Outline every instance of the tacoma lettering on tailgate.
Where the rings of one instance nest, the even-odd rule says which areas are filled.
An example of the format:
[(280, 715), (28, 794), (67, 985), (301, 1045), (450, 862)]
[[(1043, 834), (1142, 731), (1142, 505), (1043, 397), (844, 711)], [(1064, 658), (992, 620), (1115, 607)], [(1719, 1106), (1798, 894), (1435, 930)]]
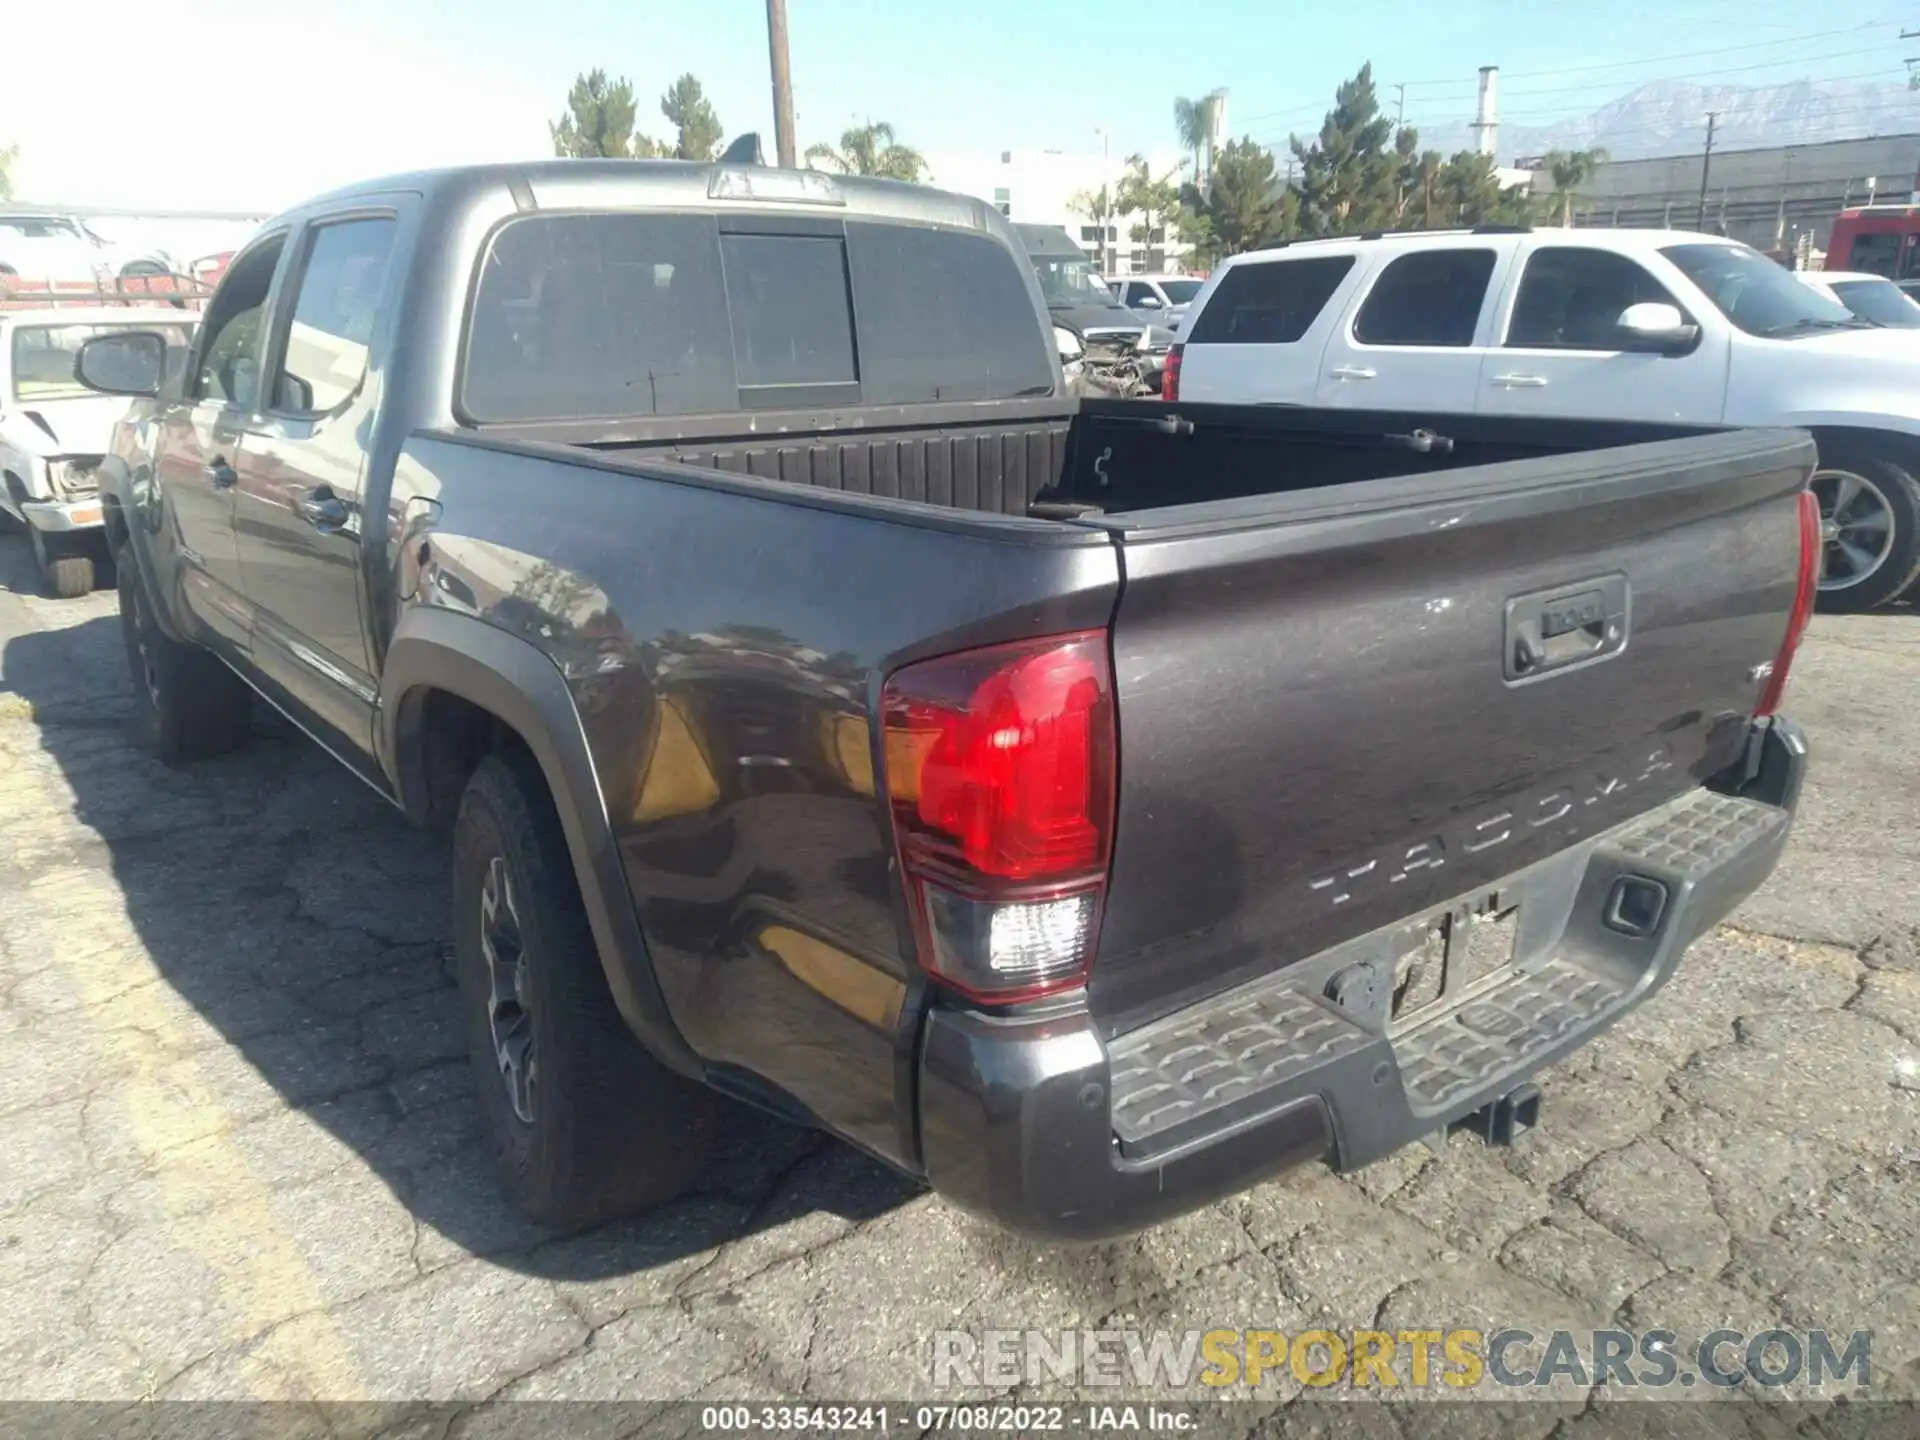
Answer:
[(1345, 904), (1357, 894), (1390, 887), (1445, 866), (1450, 855), (1475, 855), (1557, 823), (1579, 808), (1608, 807), (1617, 797), (1674, 768), (1671, 748), (1663, 744), (1617, 772), (1601, 772), (1579, 783), (1558, 782), (1536, 794), (1504, 803), (1497, 811), (1405, 845), (1396, 845), (1362, 860), (1332, 870), (1308, 880), (1309, 889), (1333, 906)]

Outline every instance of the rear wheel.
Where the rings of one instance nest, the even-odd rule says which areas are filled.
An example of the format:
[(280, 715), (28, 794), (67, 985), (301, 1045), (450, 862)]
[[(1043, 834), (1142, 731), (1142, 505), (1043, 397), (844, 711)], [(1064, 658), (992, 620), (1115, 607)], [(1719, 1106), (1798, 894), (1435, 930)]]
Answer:
[(1820, 508), (1823, 546), (1818, 608), (1829, 613), (1858, 613), (1894, 600), (1920, 580), (1920, 484), (1906, 467), (1867, 442), (1821, 442), (1820, 462), (1810, 483)]
[(125, 556), (117, 571), (122, 633), (135, 694), (133, 724), (140, 746), (169, 765), (222, 753), (238, 747), (248, 735), (249, 693), (244, 684), (211, 653), (170, 640), (154, 623), (132, 559)]
[(57, 598), (76, 598), (89, 594), (95, 587), (95, 567), (91, 557), (69, 549), (71, 542), (30, 526), (33, 553), (44, 583), (49, 591)]
[(539, 769), (523, 754), (489, 756), (466, 785), (454, 831), (453, 930), (465, 1026), (476, 1080), (502, 1182), (513, 1204), (537, 1221), (563, 1228), (583, 1227), (664, 1202), (689, 1185), (703, 1164), (719, 1097), (659, 1065), (629, 1031), (608, 990), (557, 815)]

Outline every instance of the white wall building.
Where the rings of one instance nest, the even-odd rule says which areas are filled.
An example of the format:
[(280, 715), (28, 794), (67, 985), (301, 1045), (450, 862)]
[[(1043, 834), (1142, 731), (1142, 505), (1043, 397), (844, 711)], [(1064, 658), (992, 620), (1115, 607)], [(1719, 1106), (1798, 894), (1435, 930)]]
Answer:
[[(930, 184), (990, 201), (1015, 222), (1062, 226), (1095, 259), (1100, 245), (1099, 226), (1072, 207), (1073, 196), (1116, 187), (1126, 168), (1123, 156), (1049, 150), (929, 152)], [(1145, 218), (1137, 214), (1115, 217), (1109, 227), (1110, 273), (1126, 274), (1184, 270), (1188, 247), (1172, 231), (1171, 218), (1153, 217), (1162, 240), (1134, 243), (1130, 231)], [(1178, 184), (1187, 178), (1192, 158), (1170, 148), (1146, 153), (1154, 177), (1172, 176)]]

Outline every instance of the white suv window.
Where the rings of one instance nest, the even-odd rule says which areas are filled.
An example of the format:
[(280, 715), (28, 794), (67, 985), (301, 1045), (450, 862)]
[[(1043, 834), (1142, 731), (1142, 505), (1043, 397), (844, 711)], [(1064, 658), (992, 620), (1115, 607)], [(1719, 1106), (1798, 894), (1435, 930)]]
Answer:
[(1190, 327), (1186, 344), (1293, 344), (1305, 335), (1356, 262), (1351, 254), (1244, 263), (1228, 269)]
[(1394, 259), (1381, 271), (1353, 323), (1353, 338), (1364, 346), (1471, 347), (1497, 255), (1491, 248), (1447, 248), (1409, 252)]
[(1508, 324), (1505, 344), (1511, 348), (1619, 350), (1618, 320), (1622, 312), (1633, 304), (1647, 302), (1676, 303), (1666, 289), (1636, 261), (1614, 252), (1582, 246), (1548, 246), (1534, 251), (1527, 261)]

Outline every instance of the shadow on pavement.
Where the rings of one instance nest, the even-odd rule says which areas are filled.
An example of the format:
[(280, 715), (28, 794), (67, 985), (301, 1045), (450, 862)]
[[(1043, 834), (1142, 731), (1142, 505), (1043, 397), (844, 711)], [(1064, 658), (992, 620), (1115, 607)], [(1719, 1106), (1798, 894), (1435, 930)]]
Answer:
[[(255, 738), (242, 752), (172, 771), (133, 749), (125, 726), (131, 702), (117, 616), (98, 616), (99, 596), (76, 625), (12, 636), (0, 652), (0, 689), (30, 703), (39, 746), (72, 792), (74, 815), (96, 835), (70, 862), (108, 870), (146, 953), (167, 982), (251, 1067), (203, 1061), (207, 1082), (242, 1126), (294, 1110), (349, 1148), (442, 1243), (547, 1278), (590, 1280), (646, 1271), (809, 1215), (857, 1223), (896, 1208), (918, 1192), (911, 1182), (842, 1144), (739, 1109), (701, 1182), (664, 1210), (565, 1241), (520, 1219), (501, 1199), (480, 1133), (480, 1116), (447, 968), (447, 869), (444, 842), (422, 834), (263, 704), (256, 705)], [(0, 577), (21, 592), (36, 589), (24, 547), (0, 546)]]

